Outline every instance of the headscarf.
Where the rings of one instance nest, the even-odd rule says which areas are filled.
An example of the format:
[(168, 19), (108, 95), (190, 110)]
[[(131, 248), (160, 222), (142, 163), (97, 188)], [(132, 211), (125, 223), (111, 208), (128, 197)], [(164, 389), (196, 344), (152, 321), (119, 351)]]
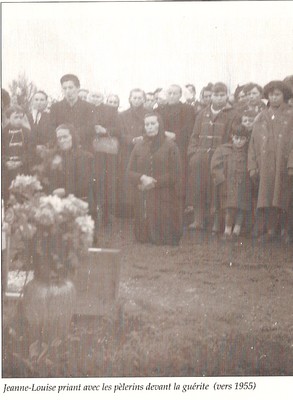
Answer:
[(151, 142), (151, 151), (154, 152), (159, 149), (165, 139), (165, 133), (164, 124), (162, 118), (158, 113), (154, 112), (151, 112), (146, 114), (144, 117), (144, 121), (147, 117), (149, 117), (155, 116), (157, 118), (159, 125), (158, 135), (151, 137), (147, 136), (146, 132), (144, 127), (143, 130), (144, 140), (147, 142)]

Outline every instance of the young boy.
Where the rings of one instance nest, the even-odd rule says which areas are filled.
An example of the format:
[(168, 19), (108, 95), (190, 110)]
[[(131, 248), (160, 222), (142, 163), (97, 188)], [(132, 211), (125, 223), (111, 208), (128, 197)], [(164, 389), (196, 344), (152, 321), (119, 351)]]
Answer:
[(3, 172), (2, 176), (3, 182), (3, 195), (4, 201), (8, 199), (9, 195), (8, 189), (13, 179), (19, 174), (24, 174), (28, 173), (29, 155), (29, 147), (28, 143), (30, 131), (23, 127), (24, 110), (19, 106), (11, 106), (6, 112), (6, 116), (9, 122), (2, 132), (2, 164)]
[[(249, 130), (242, 124), (235, 127), (232, 136), (232, 143), (224, 144), (218, 147), (212, 157), (211, 164), (211, 173), (215, 184), (219, 192), (220, 208), (225, 211), (225, 224), (224, 239), (237, 238), (240, 234), (244, 218), (246, 212), (250, 211), (251, 207), (251, 184), (247, 168), (247, 164), (248, 144), (250, 136)], [(242, 116), (242, 121), (246, 119)]]

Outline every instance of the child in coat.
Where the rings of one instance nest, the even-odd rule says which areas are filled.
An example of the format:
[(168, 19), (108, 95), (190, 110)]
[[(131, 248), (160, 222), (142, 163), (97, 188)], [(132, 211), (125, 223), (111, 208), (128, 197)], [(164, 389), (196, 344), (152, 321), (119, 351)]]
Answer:
[(218, 147), (212, 157), (211, 164), (211, 173), (215, 184), (219, 191), (220, 207), (225, 213), (225, 224), (224, 239), (238, 238), (240, 234), (244, 219), (246, 213), (251, 210), (251, 184), (247, 168), (247, 164), (248, 144), (250, 136), (249, 130), (241, 124), (234, 128), (232, 135), (232, 143), (227, 143)]
[(6, 116), (8, 120), (8, 125), (2, 130), (2, 158), (3, 176), (2, 174), (3, 182), (3, 193), (4, 201), (8, 199), (8, 189), (13, 179), (15, 179), (18, 174), (28, 174), (29, 154), (29, 130), (23, 127), (24, 111), (20, 106), (11, 106), (6, 112)]

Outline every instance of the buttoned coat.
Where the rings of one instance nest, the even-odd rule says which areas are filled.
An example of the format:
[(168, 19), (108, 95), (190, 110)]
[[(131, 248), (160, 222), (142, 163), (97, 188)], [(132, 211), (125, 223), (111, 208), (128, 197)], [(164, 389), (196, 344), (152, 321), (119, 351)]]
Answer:
[[(4, 199), (7, 200), (9, 197), (9, 187), (11, 183), (16, 177), (19, 174), (27, 174), (30, 172), (31, 148), (29, 141), (30, 131), (23, 127), (18, 129), (13, 127), (9, 123), (2, 131), (1, 153), (2, 175), (2, 194)], [(14, 169), (9, 169), (6, 162), (15, 160), (19, 161), (23, 164)]]
[(189, 169), (188, 191), (187, 198), (189, 204), (192, 205), (201, 199), (201, 204), (211, 204), (213, 199), (213, 182), (211, 178), (210, 167), (211, 159), (214, 152), (218, 146), (229, 141), (232, 133), (232, 125), (234, 120), (238, 117), (238, 113), (233, 109), (231, 105), (227, 104), (217, 115), (213, 115), (210, 106), (201, 111), (198, 115), (195, 122), (193, 132), (188, 145)]
[(287, 167), (290, 150), (290, 143), (292, 143), (292, 129), (290, 129), (293, 119), (292, 120), (293, 109), (284, 103), (276, 110), (268, 109), (261, 112), (255, 121), (250, 142), (248, 156), (248, 171), (255, 170), (259, 181), (258, 190), (257, 208), (276, 207), (284, 210), (288, 210), (290, 186), (288, 176)]
[(219, 189), (220, 208), (224, 209), (229, 208), (234, 208), (246, 211), (251, 210), (251, 181), (248, 173), (247, 166), (248, 145), (246, 144), (241, 148), (235, 148), (231, 142), (218, 147), (214, 153), (211, 160), (211, 173), (215, 184)]

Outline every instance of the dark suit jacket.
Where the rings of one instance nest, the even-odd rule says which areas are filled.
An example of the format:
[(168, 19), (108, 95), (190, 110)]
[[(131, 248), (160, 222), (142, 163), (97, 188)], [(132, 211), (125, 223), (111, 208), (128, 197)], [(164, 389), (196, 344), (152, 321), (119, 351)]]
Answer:
[(164, 127), (166, 131), (170, 131), (176, 133), (176, 142), (179, 148), (182, 158), (183, 163), (186, 158), (187, 149), (189, 140), (192, 133), (193, 128), (195, 120), (195, 115), (193, 107), (187, 104), (184, 104), (180, 103), (172, 105), (167, 104), (162, 108), (158, 109), (158, 111), (161, 115), (164, 123)]
[(52, 130), (50, 122), (50, 114), (46, 112), (43, 112), (39, 121), (37, 125), (34, 122), (32, 112), (27, 115), (28, 119), (31, 129), (30, 137), (31, 141), (31, 144), (35, 146), (40, 145), (46, 145), (52, 138)]
[(92, 151), (92, 141), (95, 134), (94, 126), (95, 124), (95, 110), (94, 106), (82, 100), (78, 99), (76, 103), (71, 107), (67, 101), (65, 99), (52, 105), (50, 115), (51, 124), (53, 133), (57, 127), (62, 124), (70, 124), (74, 126), (76, 130), (80, 140), (80, 144), (83, 149), (87, 150)]

